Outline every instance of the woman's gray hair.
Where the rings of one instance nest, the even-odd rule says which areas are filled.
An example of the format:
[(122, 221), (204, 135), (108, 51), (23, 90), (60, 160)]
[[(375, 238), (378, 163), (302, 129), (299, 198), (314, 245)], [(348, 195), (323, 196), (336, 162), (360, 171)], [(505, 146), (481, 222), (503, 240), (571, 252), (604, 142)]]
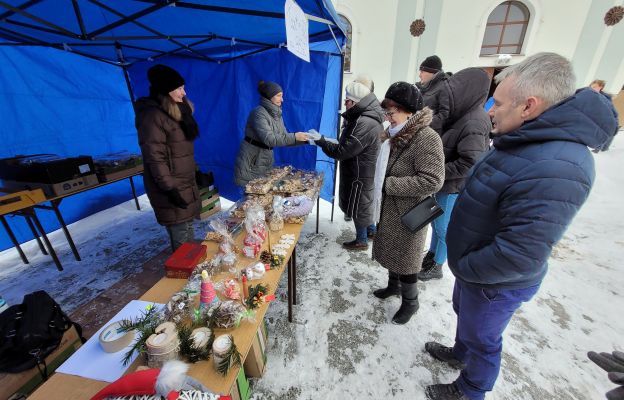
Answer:
[(496, 76), (495, 80), (497, 84), (503, 80), (510, 77), (516, 78), (513, 83), (512, 90), (515, 105), (525, 101), (528, 97), (533, 96), (540, 98), (545, 102), (547, 107), (549, 107), (571, 96), (575, 91), (576, 79), (570, 61), (564, 57), (555, 53), (543, 52), (531, 56), (519, 63), (506, 68)]

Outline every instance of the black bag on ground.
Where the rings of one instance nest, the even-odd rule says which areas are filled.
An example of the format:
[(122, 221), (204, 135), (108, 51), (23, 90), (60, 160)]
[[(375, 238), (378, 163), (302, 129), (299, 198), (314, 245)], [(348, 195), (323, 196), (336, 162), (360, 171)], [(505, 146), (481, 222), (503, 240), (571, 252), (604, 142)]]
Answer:
[(415, 206), (404, 214), (401, 218), (401, 222), (413, 233), (418, 231), (430, 223), (444, 212), (433, 196), (428, 196)]
[[(38, 291), (24, 296), (22, 304), (11, 306), (0, 314), (0, 372), (16, 373), (30, 369), (37, 365), (43, 377), (47, 378), (46, 373), (45, 358), (58, 347), (64, 334), (73, 325), (75, 325), (82, 340), (82, 331), (80, 326), (72, 322), (55, 301), (44, 291)], [(40, 366), (43, 365), (43, 372)]]

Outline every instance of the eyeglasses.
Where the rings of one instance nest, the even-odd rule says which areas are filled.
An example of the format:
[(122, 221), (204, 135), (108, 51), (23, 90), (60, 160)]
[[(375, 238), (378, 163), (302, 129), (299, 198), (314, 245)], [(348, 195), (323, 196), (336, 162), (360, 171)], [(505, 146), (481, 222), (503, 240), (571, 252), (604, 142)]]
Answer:
[(383, 113), (385, 117), (391, 117), (399, 110), (395, 109), (393, 110), (384, 110)]

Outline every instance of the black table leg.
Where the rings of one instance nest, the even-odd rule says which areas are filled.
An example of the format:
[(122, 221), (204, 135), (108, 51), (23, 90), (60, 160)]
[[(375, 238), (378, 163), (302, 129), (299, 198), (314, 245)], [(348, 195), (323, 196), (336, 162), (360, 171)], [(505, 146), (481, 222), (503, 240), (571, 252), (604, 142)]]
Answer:
[(320, 207), (320, 195), (317, 199), (316, 222), (316, 234), (320, 233), (319, 232), (319, 225)]
[(288, 276), (288, 321), (291, 322), (293, 321), (293, 294), (292, 283), (293, 285), (292, 278), (293, 274), (292, 261), (292, 255), (288, 262), (287, 270)]
[(59, 271), (64, 271), (55, 251), (50, 242), (45, 231), (42, 226), (33, 208), (31, 211), (31, 215), (35, 224), (35, 225), (40, 232), (42, 238), (47, 247), (50, 254)]
[(292, 271), (293, 269), (292, 275), (293, 279), (292, 280), (293, 302), (294, 306), (298, 304), (297, 299), (297, 280), (296, 276), (297, 272), (296, 257), (296, 243), (295, 245), (291, 256), (292, 264)]
[(19, 243), (13, 233), (10, 227), (5, 219), (4, 215), (0, 215), (0, 220), (6, 231), (10, 239), (17, 250), (22, 260), (25, 264), (29, 264), (29, 262)]
[(48, 253), (40, 238), (38, 233), (34, 226), (30, 216), (26, 215), (23, 215), (39, 247), (41, 251), (44, 255), (48, 255)]
[(133, 177), (131, 176), (130, 175), (129, 179), (131, 187), (137, 210), (141, 210), (136, 193), (135, 186), (133, 182)]
[(73, 240), (68, 230), (65, 222), (59, 210), (57, 201), (51, 201), (52, 207), (56, 215), (58, 220), (61, 225), (68, 242), (76, 260), (81, 262), (81, 258)]

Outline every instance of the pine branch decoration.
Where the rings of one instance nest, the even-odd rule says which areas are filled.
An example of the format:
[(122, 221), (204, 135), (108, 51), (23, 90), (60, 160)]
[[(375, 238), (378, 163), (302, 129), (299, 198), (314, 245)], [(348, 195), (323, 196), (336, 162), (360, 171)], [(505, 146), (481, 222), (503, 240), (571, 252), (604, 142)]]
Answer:
[(620, 22), (624, 17), (624, 7), (620, 6), (615, 6), (610, 9), (607, 12), (604, 17), (604, 21), (607, 26), (612, 26)]
[(138, 333), (138, 337), (134, 342), (131, 348), (125, 355), (123, 359), (123, 364), (124, 366), (128, 364), (132, 358), (133, 354), (136, 352), (140, 355), (144, 354), (148, 351), (145, 344), (147, 339), (150, 335), (154, 334), (157, 327), (162, 321), (162, 316), (154, 305), (151, 305), (138, 317), (134, 319), (124, 319), (120, 321), (119, 330), (125, 332), (136, 330)]
[(248, 309), (255, 309), (263, 303), (264, 303), (264, 297), (268, 292), (268, 287), (261, 284), (257, 284), (257, 285), (249, 287), (249, 295), (245, 301), (245, 303)]
[(237, 349), (233, 339), (232, 335), (228, 335), (230, 340), (231, 345), (227, 352), (224, 354), (223, 358), (219, 363), (217, 367), (217, 372), (224, 376), (225, 376), (232, 367), (241, 365), (241, 356)]
[(205, 346), (200, 347), (196, 347), (194, 340), (191, 335), (194, 328), (186, 326), (177, 326), (180, 343), (180, 349), (179, 354), (186, 358), (189, 362), (194, 363), (203, 360), (207, 360), (211, 353), (212, 345), (215, 335), (211, 330), (210, 338)]

